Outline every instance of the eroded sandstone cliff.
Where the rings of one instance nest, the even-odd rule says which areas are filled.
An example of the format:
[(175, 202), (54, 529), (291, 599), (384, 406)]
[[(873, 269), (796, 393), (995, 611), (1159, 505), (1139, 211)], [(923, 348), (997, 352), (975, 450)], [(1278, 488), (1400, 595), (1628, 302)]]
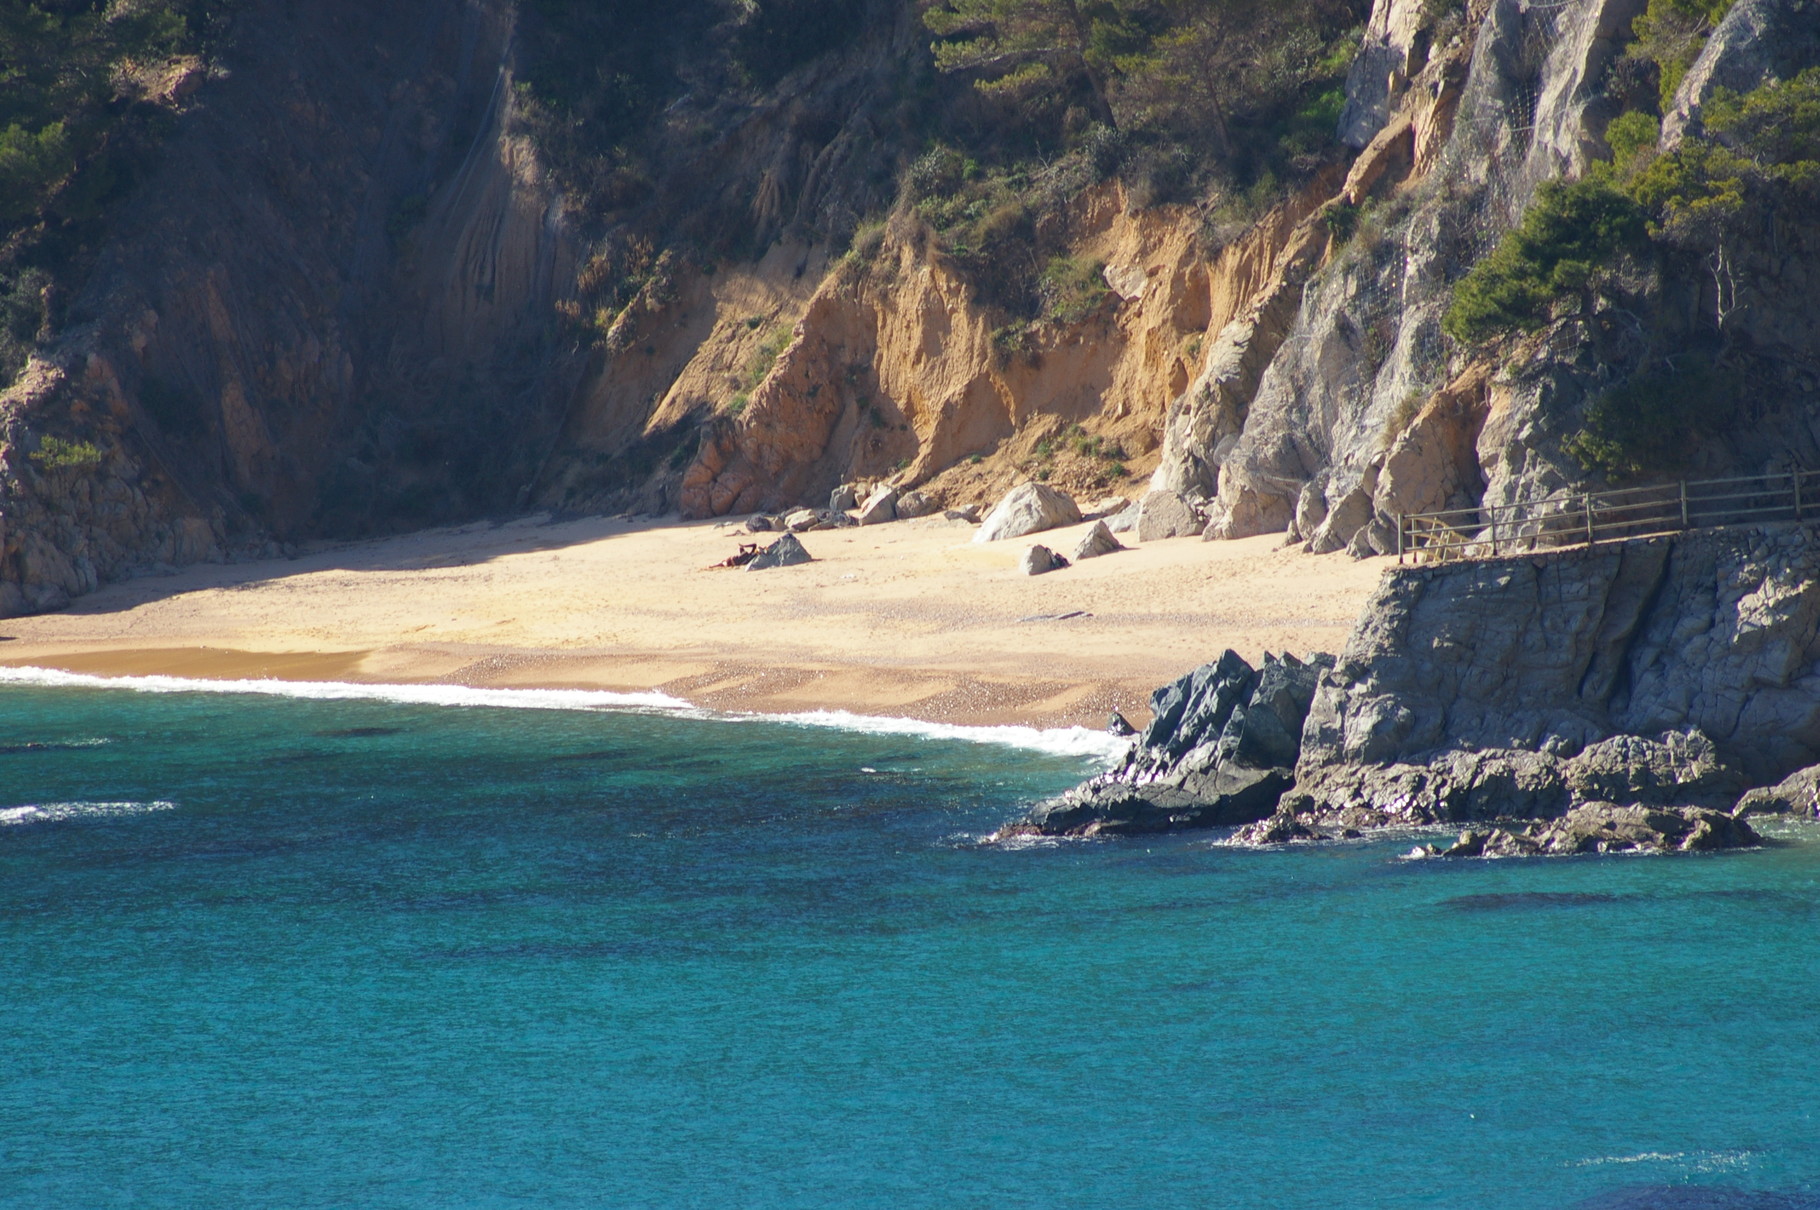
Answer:
[[(1168, 489), (1200, 505), (1211, 538), (1287, 530), (1315, 552), (1388, 550), (1395, 513), (1560, 497), (1597, 480), (1564, 446), (1594, 401), (1672, 349), (1723, 344), (1725, 373), (1754, 384), (1739, 422), (1695, 437), (1685, 467), (1713, 473), (1819, 460), (1820, 224), (1782, 221), (1730, 250), (1724, 276), (1650, 267), (1518, 340), (1464, 347), (1440, 329), (1455, 283), (1518, 221), (1544, 181), (1583, 174), (1605, 157), (1615, 74), (1643, 0), (1474, 0), (1462, 6), (1377, 0), (1351, 71), (1338, 134), (1357, 154), (1305, 179), (1242, 231), (1188, 205), (1149, 205), (1114, 174), (1087, 181), (1038, 221), (1032, 244), (1090, 268), (1082, 307), (1034, 320), (1012, 314), (897, 193), (908, 63), (927, 48), (910, 6), (874, 0), (863, 35), (752, 94), (693, 87), (663, 110), (658, 137), (681, 149), (619, 209), (580, 213), (530, 139), (518, 64), (525, 14), (509, 3), (294, 6), (251, 0), (207, 82), (187, 96), (162, 167), (122, 208), (65, 324), (0, 401), (0, 614), (53, 607), (105, 580), (163, 564), (273, 550), (296, 538), (398, 528), (520, 508), (669, 511), (701, 516), (824, 501), (835, 484), (889, 482), (948, 504), (979, 503), (1030, 476), (1092, 494)], [(1715, 87), (1748, 88), (1815, 63), (1813, 0), (1740, 0), (1687, 75), (1661, 127), (1665, 147), (1695, 128)]]

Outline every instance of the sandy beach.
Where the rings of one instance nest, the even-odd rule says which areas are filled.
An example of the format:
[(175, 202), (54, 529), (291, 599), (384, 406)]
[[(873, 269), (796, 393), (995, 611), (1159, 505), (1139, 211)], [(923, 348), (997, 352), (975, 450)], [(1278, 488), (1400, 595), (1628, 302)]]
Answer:
[(1386, 562), (1279, 550), (1279, 534), (1228, 543), (1175, 538), (1134, 548), (1037, 578), (1020, 574), (1017, 560), (1033, 541), (1071, 551), (1085, 525), (1017, 541), (977, 544), (966, 523), (932, 519), (803, 534), (813, 564), (756, 572), (712, 568), (744, 542), (771, 539), (728, 523), (603, 519), (556, 521), (540, 516), (304, 550), (293, 559), (195, 567), (109, 586), (60, 613), (0, 622), (0, 662), (98, 674), (462, 684), (468, 686), (661, 690), (710, 708), (770, 712), (835, 709), (957, 723), (1102, 726), (1113, 708), (1141, 723), (1149, 690), (1230, 647), (1255, 662), (1264, 652), (1338, 650)]

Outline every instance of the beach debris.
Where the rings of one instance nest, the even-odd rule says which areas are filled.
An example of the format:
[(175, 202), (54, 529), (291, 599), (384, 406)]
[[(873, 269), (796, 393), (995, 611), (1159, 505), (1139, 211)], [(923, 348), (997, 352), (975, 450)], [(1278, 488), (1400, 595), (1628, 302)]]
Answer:
[(896, 507), (899, 496), (898, 489), (882, 484), (869, 495), (859, 510), (858, 521), (860, 525), (870, 525), (894, 521), (898, 515)]
[(1078, 507), (1069, 496), (1045, 484), (1031, 481), (1014, 488), (988, 513), (973, 540), (983, 542), (1011, 539), (1079, 522), (1081, 518)]
[(1107, 732), (1113, 735), (1123, 737), (1131, 736), (1136, 734), (1136, 728), (1117, 710), (1113, 710), (1110, 715), (1106, 728)]
[(760, 553), (760, 546), (756, 543), (749, 544), (741, 543), (737, 553), (713, 565), (711, 569), (718, 569), (739, 568), (751, 562)]
[(1070, 567), (1069, 561), (1045, 546), (1039, 544), (1031, 547), (1024, 555), (1020, 565), (1024, 574), (1033, 576)]
[(812, 558), (795, 534), (787, 533), (760, 551), (746, 565), (746, 571), (763, 570), (812, 562)]
[(776, 525), (775, 518), (762, 514), (753, 514), (745, 523), (747, 530), (756, 533), (773, 531)]
[(901, 520), (913, 519), (927, 516), (937, 511), (937, 503), (922, 493), (913, 491), (901, 495), (896, 502), (896, 517)]
[(852, 484), (842, 484), (833, 489), (830, 495), (828, 507), (831, 511), (838, 511), (842, 512), (856, 508), (858, 503), (858, 488)]
[(971, 524), (979, 525), (980, 517), (978, 506), (974, 505), (968, 505), (961, 508), (949, 509), (944, 512), (945, 519), (952, 521), (961, 521)]
[(1074, 550), (1074, 559), (1078, 561), (1098, 557), (1127, 549), (1113, 535), (1104, 520), (1096, 522), (1093, 526), (1081, 539)]
[(1141, 503), (1136, 527), (1137, 537), (1142, 542), (1199, 534), (1205, 523), (1186, 499), (1176, 492), (1166, 489), (1158, 489), (1147, 493)]
[(1028, 615), (1017, 619), (1018, 623), (1027, 623), (1057, 621), (1088, 618), (1094, 616), (1090, 612), (1078, 610), (1057, 614), (1044, 614)]

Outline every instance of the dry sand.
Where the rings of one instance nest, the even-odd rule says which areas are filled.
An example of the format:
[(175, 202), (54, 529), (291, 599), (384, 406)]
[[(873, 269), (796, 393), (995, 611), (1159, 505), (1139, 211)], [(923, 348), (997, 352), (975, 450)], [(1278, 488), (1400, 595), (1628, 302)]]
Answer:
[(106, 587), (62, 613), (0, 622), (0, 662), (110, 675), (140, 674), (664, 691), (713, 708), (775, 712), (828, 708), (960, 723), (1101, 726), (1114, 707), (1141, 723), (1148, 691), (1230, 647), (1254, 662), (1265, 651), (1337, 651), (1385, 563), (1278, 550), (1280, 535), (1226, 543), (1176, 539), (1148, 544), (1041, 577), (1020, 575), (1017, 561), (1034, 540), (1070, 552), (1085, 525), (1016, 541), (976, 545), (968, 524), (932, 519), (803, 534), (815, 563), (759, 572), (708, 568), (746, 542), (771, 539), (723, 524), (527, 518), (309, 550), (296, 559), (198, 567)]

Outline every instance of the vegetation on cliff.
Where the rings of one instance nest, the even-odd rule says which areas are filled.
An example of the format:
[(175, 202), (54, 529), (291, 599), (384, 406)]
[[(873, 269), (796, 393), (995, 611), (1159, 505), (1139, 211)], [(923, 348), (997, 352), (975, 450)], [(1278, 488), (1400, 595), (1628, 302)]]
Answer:
[(1776, 224), (1809, 221), (1820, 198), (1820, 69), (1811, 69), (1787, 81), (1772, 82), (1743, 95), (1720, 88), (1704, 106), (1698, 127), (1665, 152), (1658, 148), (1659, 120), (1646, 109), (1631, 109), (1614, 120), (1606, 131), (1613, 157), (1580, 182), (1545, 184), (1520, 225), (1459, 282), (1443, 328), (1466, 346), (1541, 327), (1571, 298), (1590, 305), (1599, 293), (1621, 295), (1619, 266), (1628, 255), (1670, 280), (1690, 281), (1705, 300), (1708, 330), (1694, 339), (1712, 348), (1689, 351), (1686, 337), (1663, 330), (1634, 378), (1596, 398), (1566, 446), (1586, 469), (1618, 478), (1671, 469), (1695, 440), (1723, 430), (1737, 413), (1729, 376), (1721, 370), (1729, 350), (1731, 319), (1750, 302), (1751, 251)]
[(57, 295), (71, 265), (93, 240), (107, 204), (121, 195), (144, 170), (166, 130), (168, 110), (199, 78), (201, 60), (222, 30), (233, 0), (40, 0), (36, 3), (0, 5), (0, 378), (15, 375), (41, 332), (55, 322)]

